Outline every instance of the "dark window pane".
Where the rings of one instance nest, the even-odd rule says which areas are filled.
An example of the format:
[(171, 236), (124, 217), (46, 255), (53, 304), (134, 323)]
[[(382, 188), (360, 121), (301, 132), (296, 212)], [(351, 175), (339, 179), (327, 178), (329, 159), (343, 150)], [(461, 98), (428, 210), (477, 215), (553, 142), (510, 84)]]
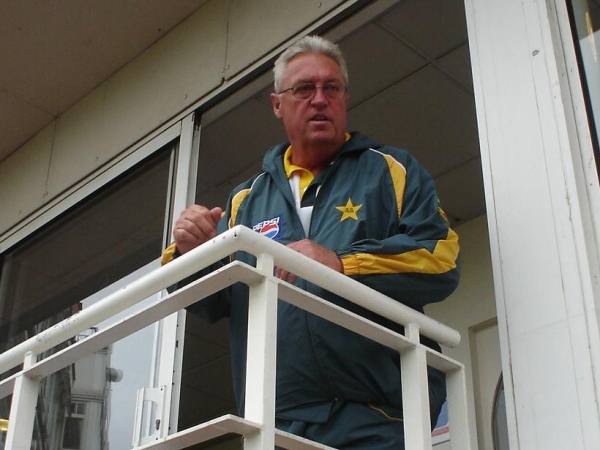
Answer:
[[(0, 256), (0, 352), (5, 350), (61, 321), (83, 308), (83, 300), (137, 270), (158, 259), (162, 251), (170, 167), (170, 157), (175, 144), (171, 144), (154, 156), (136, 166), (32, 236)], [(78, 380), (83, 377), (84, 362), (78, 362), (44, 378), (40, 386), (33, 435), (32, 450), (57, 448), (81, 449), (83, 440), (83, 422), (80, 408), (74, 400)], [(102, 443), (108, 423), (100, 414), (92, 428), (95, 441)], [(10, 398), (0, 399), (0, 413), (7, 418)], [(43, 353), (42, 358), (74, 342), (75, 338)], [(108, 403), (108, 395), (94, 401), (101, 406)], [(91, 356), (108, 353), (106, 349)]]
[(40, 330), (38, 324), (58, 314), (61, 318), (78, 310), (80, 301), (85, 298), (160, 256), (165, 216), (169, 162), (169, 151), (161, 154), (107, 186), (91, 198), (69, 211), (56, 221), (3, 256), (0, 280), (0, 351), (5, 350)]
[(79, 450), (81, 447), (81, 441), (83, 425), (83, 419), (79, 418), (67, 418), (65, 424), (65, 429), (63, 439), (63, 448), (71, 450)]
[(573, 0), (569, 3), (571, 19), (582, 80), (583, 89), (586, 96), (587, 109), (590, 120), (590, 131), (595, 142), (596, 151), (600, 153), (600, 142), (598, 141), (600, 132), (600, 59), (598, 55), (600, 50), (599, 46), (600, 40), (600, 0)]

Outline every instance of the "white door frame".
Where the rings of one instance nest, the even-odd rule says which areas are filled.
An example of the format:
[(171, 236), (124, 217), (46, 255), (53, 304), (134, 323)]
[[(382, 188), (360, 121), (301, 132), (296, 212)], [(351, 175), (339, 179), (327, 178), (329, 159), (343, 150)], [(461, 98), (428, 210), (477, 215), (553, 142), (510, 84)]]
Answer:
[[(161, 426), (160, 437), (164, 437), (177, 431), (184, 345), (185, 321), (185, 310), (170, 315), (161, 321), (161, 336), (159, 349), (157, 379), (154, 387), (165, 387), (166, 393), (163, 416), (168, 419), (168, 423)], [(195, 114), (193, 113), (182, 119), (180, 141), (175, 162), (173, 182), (167, 222), (165, 229), (169, 231), (164, 241), (170, 241), (175, 221), (183, 209), (195, 202), (195, 195), (199, 147), (199, 130), (196, 129)]]
[(565, 1), (560, 0), (465, 0), (480, 141), (506, 397), (510, 448), (514, 450), (535, 448), (552, 449), (575, 448), (589, 450), (600, 448), (600, 336), (598, 320), (599, 276), (598, 222), (600, 207), (600, 192), (579, 77)]

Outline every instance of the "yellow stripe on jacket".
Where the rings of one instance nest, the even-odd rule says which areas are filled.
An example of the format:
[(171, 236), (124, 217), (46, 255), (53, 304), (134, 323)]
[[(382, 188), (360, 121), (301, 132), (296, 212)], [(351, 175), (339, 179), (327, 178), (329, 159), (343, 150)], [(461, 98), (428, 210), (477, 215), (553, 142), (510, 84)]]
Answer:
[(450, 228), (446, 239), (439, 240), (433, 252), (423, 248), (400, 254), (378, 254), (360, 253), (348, 255), (341, 258), (345, 275), (357, 275), (407, 273), (441, 274), (448, 272), (456, 268), (456, 260), (459, 250), (458, 235)]

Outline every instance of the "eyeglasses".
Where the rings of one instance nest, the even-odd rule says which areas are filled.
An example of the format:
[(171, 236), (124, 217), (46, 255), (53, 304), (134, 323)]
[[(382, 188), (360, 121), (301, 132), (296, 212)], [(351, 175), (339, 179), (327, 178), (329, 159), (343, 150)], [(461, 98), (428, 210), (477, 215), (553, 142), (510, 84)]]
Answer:
[(316, 93), (318, 88), (322, 89), (325, 96), (330, 100), (334, 100), (341, 99), (347, 92), (347, 88), (339, 83), (331, 82), (319, 86), (313, 83), (302, 83), (292, 87), (280, 91), (279, 94), (290, 92), (296, 99), (305, 100), (313, 98)]

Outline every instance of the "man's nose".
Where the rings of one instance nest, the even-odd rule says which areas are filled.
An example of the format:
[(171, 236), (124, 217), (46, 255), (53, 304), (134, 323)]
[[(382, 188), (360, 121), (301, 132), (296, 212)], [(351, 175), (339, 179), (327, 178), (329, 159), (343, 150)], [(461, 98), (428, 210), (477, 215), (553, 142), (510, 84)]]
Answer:
[(327, 103), (329, 102), (329, 98), (327, 97), (325, 93), (324, 86), (315, 86), (315, 92), (311, 100), (311, 102), (318, 103)]

